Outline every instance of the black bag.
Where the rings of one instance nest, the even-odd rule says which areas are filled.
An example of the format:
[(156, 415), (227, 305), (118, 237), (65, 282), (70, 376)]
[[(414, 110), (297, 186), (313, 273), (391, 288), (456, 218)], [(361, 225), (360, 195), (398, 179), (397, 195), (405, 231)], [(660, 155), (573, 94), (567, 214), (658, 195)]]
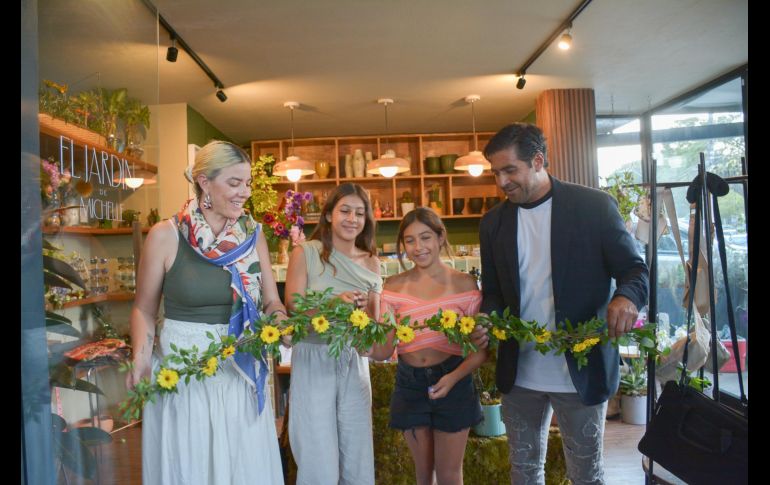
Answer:
[(656, 404), (655, 412), (638, 447), (639, 451), (648, 456), (667, 470), (690, 484), (737, 484), (748, 483), (748, 422), (747, 418), (725, 405), (715, 401), (689, 386), (682, 386), (674, 381), (668, 380)]

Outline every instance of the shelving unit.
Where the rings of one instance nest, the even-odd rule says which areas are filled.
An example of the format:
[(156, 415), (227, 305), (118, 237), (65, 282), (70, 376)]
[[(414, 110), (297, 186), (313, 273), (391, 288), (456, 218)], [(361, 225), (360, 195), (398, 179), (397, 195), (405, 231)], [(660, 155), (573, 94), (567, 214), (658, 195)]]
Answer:
[[(379, 199), (381, 208), (390, 203), (396, 217), (376, 219), (380, 222), (400, 221), (403, 216), (399, 201), (405, 191), (411, 192), (416, 207), (429, 205), (429, 191), (434, 184), (439, 184), (442, 207), (442, 218), (480, 218), (486, 209), (486, 198), (503, 198), (490, 171), (486, 171), (478, 177), (459, 171), (435, 174), (427, 173), (425, 157), (449, 154), (464, 155), (475, 148), (473, 133), (433, 134), (413, 134), (295, 139), (293, 151), (289, 139), (251, 141), (252, 158), (271, 153), (277, 162), (293, 154), (311, 162), (328, 161), (330, 166), (329, 176), (321, 180), (316, 173), (295, 183), (283, 180), (274, 186), (279, 192), (289, 190), (312, 192), (316, 200), (321, 200), (324, 191), (330, 192), (341, 183), (352, 182), (362, 185), (369, 193), (372, 200)], [(395, 150), (397, 156), (410, 160), (411, 170), (390, 179), (379, 176), (350, 177), (345, 172), (345, 156), (354, 153), (356, 149), (372, 153), (372, 158), (376, 159), (389, 148)], [(469, 198), (480, 197), (485, 201), (480, 213), (470, 214)], [(477, 133), (478, 146), (481, 151), (494, 133)], [(465, 200), (462, 212), (454, 213), (452, 200), (461, 198)]]
[(106, 293), (71, 301), (64, 303), (61, 308), (63, 309), (76, 307), (93, 303), (125, 301), (132, 301), (136, 294), (129, 292), (113, 292), (111, 293)]

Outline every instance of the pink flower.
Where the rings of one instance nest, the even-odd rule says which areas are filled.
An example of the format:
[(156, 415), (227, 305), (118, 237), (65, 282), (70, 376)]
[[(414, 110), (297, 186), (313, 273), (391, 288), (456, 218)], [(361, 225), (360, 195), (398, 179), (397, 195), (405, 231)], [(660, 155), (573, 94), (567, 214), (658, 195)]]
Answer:
[(634, 323), (633, 328), (642, 328), (645, 324), (645, 320), (643, 319), (639, 319)]
[(277, 234), (283, 233), (285, 230), (285, 226), (281, 223), (279, 222), (272, 226), (274, 230)]

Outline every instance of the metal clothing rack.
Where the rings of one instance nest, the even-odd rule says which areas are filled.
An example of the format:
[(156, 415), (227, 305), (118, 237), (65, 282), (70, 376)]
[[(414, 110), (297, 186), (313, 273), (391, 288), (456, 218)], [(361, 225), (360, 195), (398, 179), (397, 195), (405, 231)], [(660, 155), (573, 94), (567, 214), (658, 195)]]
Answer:
[[(650, 234), (648, 246), (650, 284), (649, 288), (648, 321), (657, 325), (658, 321), (657, 296), (657, 254), (658, 212), (657, 187), (674, 188), (688, 187), (693, 182), (676, 182), (657, 184), (657, 163), (655, 159), (651, 159), (650, 178), (651, 220), (650, 227)], [(647, 388), (648, 394), (646, 414), (646, 425), (649, 425), (655, 410), (656, 400), (655, 357), (647, 355)], [(748, 235), (748, 177), (745, 157), (741, 157), (742, 176), (723, 178), (728, 183), (741, 183), (743, 189), (746, 231)], [(643, 456), (643, 467), (645, 471), (645, 485), (655, 484), (654, 462)], [(703, 177), (702, 190), (706, 194), (706, 178), (705, 154), (700, 151), (699, 175)], [(712, 218), (708, 198), (705, 197), (703, 215), (705, 223), (702, 227), (709, 228)], [(710, 237), (706, 237), (707, 254), (710, 259), (713, 253), (713, 242)], [(711, 331), (711, 348), (712, 354), (716, 359), (716, 335)], [(709, 270), (709, 288), (712, 295), (714, 286), (713, 272)], [(714, 389), (718, 391), (718, 371), (714, 376)], [(718, 401), (720, 397), (717, 393), (714, 399)], [(733, 352), (740, 352), (737, 348)], [(710, 315), (713, 322), (714, 316)]]

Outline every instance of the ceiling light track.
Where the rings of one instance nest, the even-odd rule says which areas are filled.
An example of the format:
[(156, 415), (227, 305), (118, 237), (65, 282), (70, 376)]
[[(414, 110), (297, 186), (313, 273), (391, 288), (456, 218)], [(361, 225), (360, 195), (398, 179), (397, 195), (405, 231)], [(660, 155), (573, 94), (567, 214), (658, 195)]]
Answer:
[[(205, 63), (173, 28), (163, 16), (158, 11), (157, 7), (149, 0), (143, 0), (143, 2), (152, 13), (156, 15), (161, 25), (169, 34), (172, 40), (193, 59), (196, 63), (211, 80), (216, 88), (220, 91), (225, 88), (224, 84), (222, 82)], [(225, 101), (217, 94), (217, 97), (223, 102)]]
[(524, 64), (515, 71), (515, 73), (519, 78), (516, 87), (519, 89), (523, 89), (526, 82), (524, 78), (528, 69), (551, 44), (566, 30), (570, 30), (572, 27), (572, 23), (585, 8), (590, 4), (592, 0), (583, 0), (573, 12), (569, 16), (549, 37), (544, 43), (539, 46), (535, 53), (530, 56)]

